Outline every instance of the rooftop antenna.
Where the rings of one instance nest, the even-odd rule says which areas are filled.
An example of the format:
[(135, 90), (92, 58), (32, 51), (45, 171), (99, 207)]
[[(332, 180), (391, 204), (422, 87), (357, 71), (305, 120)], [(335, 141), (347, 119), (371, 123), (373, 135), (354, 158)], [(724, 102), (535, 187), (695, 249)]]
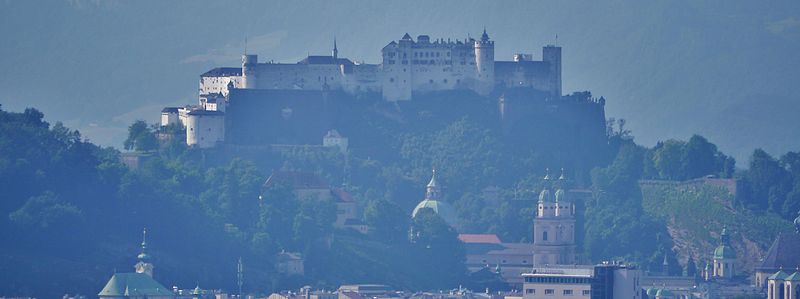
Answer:
[(557, 46), (558, 44), (558, 34), (556, 34), (555, 37), (554, 46)]

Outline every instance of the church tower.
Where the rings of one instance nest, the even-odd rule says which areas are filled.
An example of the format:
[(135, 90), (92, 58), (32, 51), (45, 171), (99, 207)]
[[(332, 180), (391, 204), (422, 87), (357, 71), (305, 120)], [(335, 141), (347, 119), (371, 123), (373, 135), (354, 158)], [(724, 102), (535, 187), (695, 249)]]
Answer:
[[(544, 177), (544, 187), (539, 196), (537, 207), (537, 214), (534, 220), (533, 252), (534, 250), (533, 265), (538, 266), (560, 264), (575, 264), (575, 207), (567, 198), (563, 185), (566, 179), (562, 168), (562, 173), (556, 182), (552, 182), (549, 173)], [(557, 191), (551, 193), (550, 189), (555, 184)]]
[(142, 273), (146, 274), (151, 277), (153, 276), (153, 270), (154, 266), (151, 262), (151, 258), (146, 252), (146, 227), (143, 231), (143, 240), (141, 244), (141, 253), (137, 257), (138, 261), (135, 266), (136, 273)]
[(333, 59), (336, 60), (338, 59), (338, 50), (337, 45), (336, 38), (334, 38), (332, 54)]
[(724, 227), (720, 236), (720, 245), (715, 249), (713, 257), (713, 276), (716, 278), (725, 279), (729, 279), (734, 277), (736, 273), (736, 254), (733, 248), (730, 244), (730, 236), (728, 235), (727, 228)]

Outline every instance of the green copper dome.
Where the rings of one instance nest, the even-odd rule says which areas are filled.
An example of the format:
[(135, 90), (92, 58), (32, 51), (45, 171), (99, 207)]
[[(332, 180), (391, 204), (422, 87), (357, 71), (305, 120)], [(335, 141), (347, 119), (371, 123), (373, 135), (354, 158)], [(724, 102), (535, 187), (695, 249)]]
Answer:
[(555, 193), (555, 202), (557, 202), (565, 200), (565, 196), (566, 194), (564, 190), (562, 189), (558, 189)]
[(735, 251), (731, 245), (730, 247), (730, 237), (727, 231), (726, 225), (722, 230), (720, 237), (721, 241), (719, 246), (714, 250), (714, 259), (735, 259), (736, 255)]
[(648, 288), (646, 292), (647, 296), (651, 298), (654, 298), (656, 295), (658, 291), (658, 289), (656, 288)]
[(729, 246), (725, 245), (720, 245), (715, 249), (714, 254), (714, 259), (734, 259), (736, 258), (736, 254), (733, 248)]
[(779, 270), (779, 271), (772, 275), (767, 278), (770, 280), (785, 280), (785, 279), (790, 276), (785, 272), (783, 270)]
[(428, 208), (432, 210), (440, 217), (450, 226), (454, 226), (457, 222), (456, 214), (453, 208), (448, 204), (444, 202), (429, 199), (425, 199), (418, 204), (414, 209), (412, 213), (412, 217), (416, 217), (417, 214), (423, 209)]
[(656, 297), (668, 297), (672, 296), (672, 292), (667, 289), (659, 289), (657, 293), (656, 292)]
[(546, 188), (542, 190), (539, 195), (539, 202), (552, 202), (553, 200), (552, 194), (551, 193), (549, 189)]

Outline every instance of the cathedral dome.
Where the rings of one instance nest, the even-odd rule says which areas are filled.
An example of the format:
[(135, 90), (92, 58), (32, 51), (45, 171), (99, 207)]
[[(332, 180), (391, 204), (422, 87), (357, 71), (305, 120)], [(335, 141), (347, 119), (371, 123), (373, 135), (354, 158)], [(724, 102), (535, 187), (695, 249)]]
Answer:
[(412, 217), (416, 217), (416, 216), (422, 209), (429, 208), (445, 221), (449, 225), (454, 227), (457, 222), (456, 214), (454, 210), (449, 204), (437, 200), (425, 199), (418, 204), (414, 209), (412, 213)]
[(714, 259), (734, 259), (736, 258), (736, 254), (734, 250), (731, 246), (725, 245), (720, 245), (715, 249), (714, 254)]

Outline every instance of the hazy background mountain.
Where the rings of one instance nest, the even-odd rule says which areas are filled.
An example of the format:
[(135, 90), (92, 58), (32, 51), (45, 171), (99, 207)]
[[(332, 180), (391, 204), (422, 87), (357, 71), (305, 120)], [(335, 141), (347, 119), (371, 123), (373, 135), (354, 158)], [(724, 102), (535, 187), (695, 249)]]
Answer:
[(800, 96), (794, 91), (800, 80), (800, 1), (715, 1), (479, 1), (296, 1), (275, 3), (259, 1), (218, 2), (94, 1), (69, 1), (0, 1), (0, 66), (5, 72), (0, 78), (0, 102), (5, 110), (18, 110), (32, 106), (41, 109), (50, 121), (61, 120), (99, 144), (119, 146), (125, 137), (125, 129), (135, 118), (155, 122), (162, 106), (195, 103), (199, 74), (215, 66), (237, 66), (247, 36), (249, 52), (259, 54), (260, 61), (294, 62), (307, 54), (327, 54), (336, 35), (341, 56), (370, 63), (379, 63), (380, 47), (406, 33), (448, 38), (477, 36), (484, 26), (496, 43), (496, 59), (510, 59), (514, 52), (532, 52), (538, 60), (542, 45), (555, 42), (564, 47), (564, 92), (587, 90), (608, 99), (607, 117), (626, 118), (639, 143), (647, 145), (669, 138), (686, 139), (694, 133), (704, 135), (746, 166), (746, 157), (758, 146), (774, 154), (800, 149)]

